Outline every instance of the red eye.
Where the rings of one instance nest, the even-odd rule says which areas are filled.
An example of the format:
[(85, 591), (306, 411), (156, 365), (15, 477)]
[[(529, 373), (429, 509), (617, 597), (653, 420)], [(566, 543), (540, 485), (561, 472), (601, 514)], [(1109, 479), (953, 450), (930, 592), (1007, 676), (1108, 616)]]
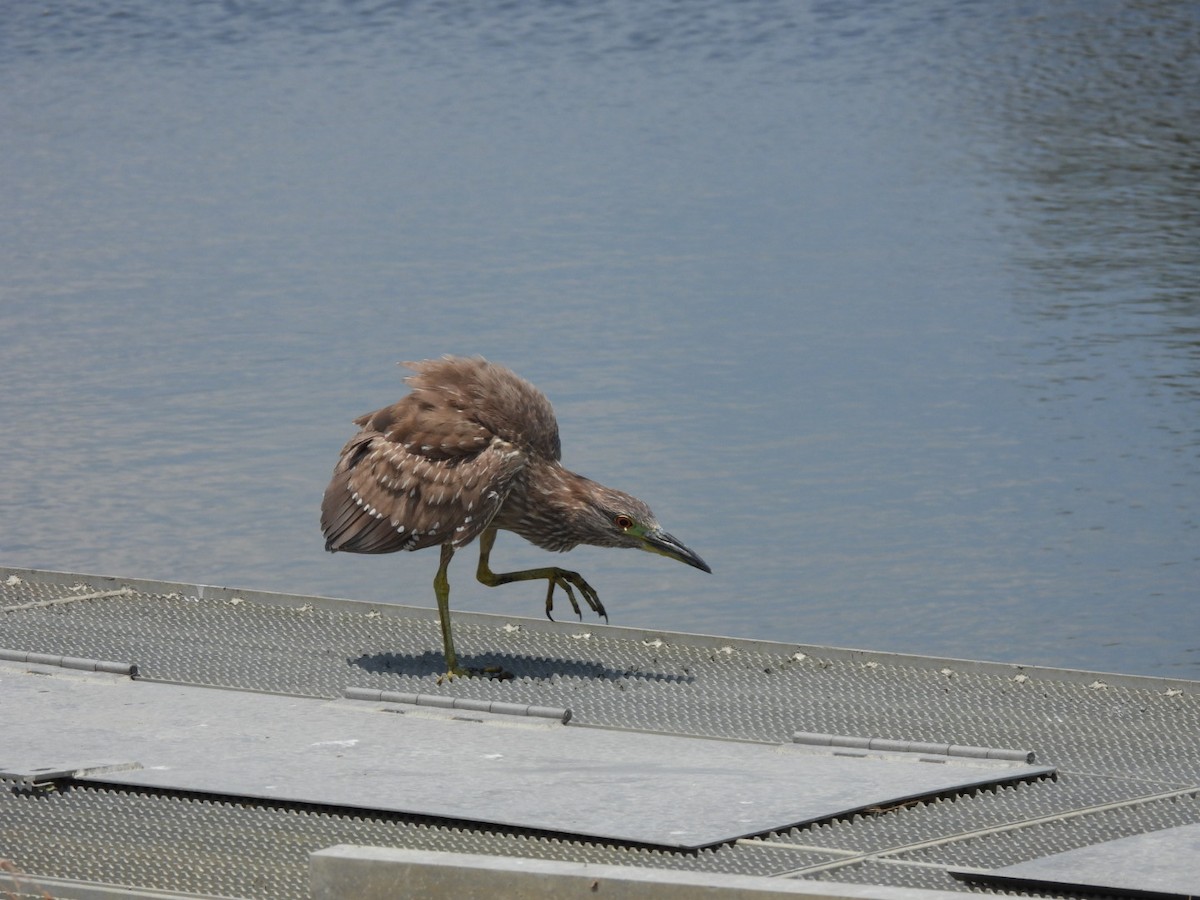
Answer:
[(633, 520), (629, 517), (623, 514), (615, 517), (614, 522), (617, 528), (625, 532), (633, 526)]

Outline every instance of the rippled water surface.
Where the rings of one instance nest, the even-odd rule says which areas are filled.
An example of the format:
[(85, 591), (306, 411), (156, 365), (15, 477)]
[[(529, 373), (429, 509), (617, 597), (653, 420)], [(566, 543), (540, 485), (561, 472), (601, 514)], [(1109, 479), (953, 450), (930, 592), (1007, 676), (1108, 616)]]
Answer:
[[(434, 554), (364, 557), (324, 554), (316, 517), (321, 493), (354, 416), (391, 402), (404, 390), (397, 360), (479, 352), (528, 376), (556, 402), (567, 465), (648, 499), (665, 525), (712, 564), (712, 576), (649, 555), (581, 548), (566, 558), (598, 587), (615, 624), (1200, 678), (1200, 38), (1198, 6), (1172, 3), (693, 3), (101, 3), (15, 4), (0, 27), (0, 415), (0, 563), (433, 605)], [(455, 607), (538, 616), (540, 588), (478, 586), (469, 552), (451, 570)], [(547, 556), (508, 534), (496, 546), (497, 568), (547, 563)]]

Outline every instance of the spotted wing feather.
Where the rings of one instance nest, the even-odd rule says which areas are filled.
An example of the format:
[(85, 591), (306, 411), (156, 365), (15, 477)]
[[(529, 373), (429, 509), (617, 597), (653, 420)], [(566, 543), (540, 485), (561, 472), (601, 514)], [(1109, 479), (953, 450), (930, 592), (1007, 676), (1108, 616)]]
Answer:
[(356, 420), (362, 429), (343, 449), (322, 506), (322, 523), (328, 550), (364, 553), (380, 553), (419, 549), (448, 542), (461, 547), (475, 538), (496, 515), (526, 462), (526, 455), (510, 442), (498, 436), (461, 411), (413, 393), (392, 406)]

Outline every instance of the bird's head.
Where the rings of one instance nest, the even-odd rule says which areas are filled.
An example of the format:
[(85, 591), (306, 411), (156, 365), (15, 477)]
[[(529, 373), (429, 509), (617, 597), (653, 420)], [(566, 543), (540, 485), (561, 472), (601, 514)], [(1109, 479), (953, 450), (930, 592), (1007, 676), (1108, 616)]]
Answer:
[(580, 510), (589, 536), (581, 542), (602, 546), (635, 548), (669, 557), (707, 572), (712, 572), (704, 560), (670, 534), (663, 530), (649, 506), (635, 497), (592, 482), (587, 497)]

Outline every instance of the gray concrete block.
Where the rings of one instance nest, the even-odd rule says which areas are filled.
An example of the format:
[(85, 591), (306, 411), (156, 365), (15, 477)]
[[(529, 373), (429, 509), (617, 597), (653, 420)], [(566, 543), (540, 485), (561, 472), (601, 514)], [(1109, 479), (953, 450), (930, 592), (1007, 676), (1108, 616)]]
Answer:
[(659, 900), (797, 900), (961, 900), (961, 894), (877, 886), (792, 881), (780, 879), (545, 860), (374, 847), (340, 845), (310, 854), (310, 895), (313, 900), (402, 900), (406, 898), (451, 898), (461, 900)]

